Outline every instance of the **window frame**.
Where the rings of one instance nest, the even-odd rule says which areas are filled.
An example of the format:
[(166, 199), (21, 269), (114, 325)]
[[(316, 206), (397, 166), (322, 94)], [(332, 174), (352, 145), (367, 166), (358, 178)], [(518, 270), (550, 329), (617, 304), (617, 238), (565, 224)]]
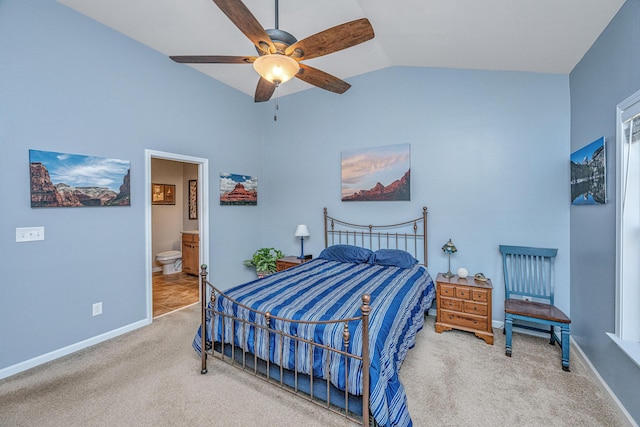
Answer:
[(640, 300), (640, 214), (640, 141), (626, 143), (624, 128), (626, 120), (632, 120), (640, 114), (640, 90), (617, 105), (616, 112), (616, 296), (615, 333), (606, 334), (640, 367), (640, 311), (638, 307)]

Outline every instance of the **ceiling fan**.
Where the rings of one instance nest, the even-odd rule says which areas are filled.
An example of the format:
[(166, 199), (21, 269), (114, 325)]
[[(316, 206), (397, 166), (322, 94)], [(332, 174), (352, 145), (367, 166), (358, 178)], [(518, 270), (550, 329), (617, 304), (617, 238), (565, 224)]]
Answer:
[(254, 68), (261, 76), (257, 86), (254, 98), (255, 102), (269, 101), (278, 85), (296, 77), (310, 84), (335, 93), (341, 94), (350, 88), (350, 84), (334, 76), (305, 64), (299, 61), (319, 57), (357, 45), (373, 38), (375, 33), (368, 19), (362, 18), (339, 25), (317, 33), (299, 41), (291, 34), (278, 28), (278, 0), (275, 0), (275, 29), (264, 29), (241, 0), (212, 0), (220, 9), (255, 46), (259, 56), (169, 56), (174, 62), (185, 63), (253, 64)]

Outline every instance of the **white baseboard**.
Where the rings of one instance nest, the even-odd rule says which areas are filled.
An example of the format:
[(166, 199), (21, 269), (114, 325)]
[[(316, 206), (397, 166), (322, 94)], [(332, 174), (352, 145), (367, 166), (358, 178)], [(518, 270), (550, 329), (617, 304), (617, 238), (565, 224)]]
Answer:
[(11, 376), (48, 362), (70, 354), (126, 333), (150, 324), (151, 320), (145, 319), (105, 333), (85, 340), (50, 352), (16, 364), (0, 370), (0, 380)]
[(575, 348), (580, 354), (582, 358), (611, 397), (617, 405), (621, 411), (628, 420), (633, 427), (638, 427), (638, 424), (634, 420), (626, 409), (598, 372), (581, 348), (576, 342), (573, 337), (570, 337), (571, 346)]

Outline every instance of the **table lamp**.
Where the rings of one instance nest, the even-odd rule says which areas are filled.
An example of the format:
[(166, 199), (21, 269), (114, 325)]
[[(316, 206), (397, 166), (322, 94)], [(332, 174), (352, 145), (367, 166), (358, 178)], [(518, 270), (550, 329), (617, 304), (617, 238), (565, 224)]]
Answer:
[(449, 257), (449, 265), (448, 272), (444, 274), (444, 277), (450, 278), (454, 276), (454, 275), (451, 271), (451, 264), (450, 262), (451, 258), (451, 254), (457, 252), (457, 249), (451, 240), (450, 238), (447, 243), (445, 243), (442, 247), (443, 252), (445, 252)]
[(297, 259), (303, 259), (305, 258), (303, 245), (304, 237), (308, 237), (310, 235), (307, 226), (303, 224), (299, 224), (301, 225), (298, 225), (294, 234), (294, 236), (299, 237), (300, 237), (301, 245), (301, 251), (300, 255)]

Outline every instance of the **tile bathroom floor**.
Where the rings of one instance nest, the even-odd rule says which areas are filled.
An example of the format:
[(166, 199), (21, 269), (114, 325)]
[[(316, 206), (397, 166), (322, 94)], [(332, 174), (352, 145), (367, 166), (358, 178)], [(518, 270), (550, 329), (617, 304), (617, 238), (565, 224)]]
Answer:
[(182, 272), (168, 275), (164, 275), (160, 272), (154, 272), (152, 277), (153, 295), (153, 318), (176, 310), (199, 301), (199, 276), (189, 275)]

